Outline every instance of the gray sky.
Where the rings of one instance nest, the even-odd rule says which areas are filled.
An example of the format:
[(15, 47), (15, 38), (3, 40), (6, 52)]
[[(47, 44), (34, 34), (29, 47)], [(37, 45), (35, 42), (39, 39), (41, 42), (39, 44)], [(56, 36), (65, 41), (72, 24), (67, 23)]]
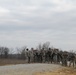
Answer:
[(75, 51), (76, 47), (76, 0), (0, 0), (0, 46), (15, 47), (17, 47), (26, 46), (30, 48), (31, 47), (36, 47), (39, 43), (43, 43), (47, 41), (49, 41), (51, 45), (52, 46), (66, 50), (74, 49)]

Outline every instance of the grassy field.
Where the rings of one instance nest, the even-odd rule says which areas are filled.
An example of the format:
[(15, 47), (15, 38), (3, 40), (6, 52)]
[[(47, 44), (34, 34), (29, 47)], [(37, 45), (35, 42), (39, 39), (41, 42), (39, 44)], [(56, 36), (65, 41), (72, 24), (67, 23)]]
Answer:
[(0, 59), (0, 66), (6, 65), (10, 65), (21, 64), (25, 64), (26, 63), (25, 60), (13, 59)]
[(41, 73), (37, 73), (34, 75), (76, 75), (76, 68), (63, 68), (63, 69), (52, 72), (47, 72)]

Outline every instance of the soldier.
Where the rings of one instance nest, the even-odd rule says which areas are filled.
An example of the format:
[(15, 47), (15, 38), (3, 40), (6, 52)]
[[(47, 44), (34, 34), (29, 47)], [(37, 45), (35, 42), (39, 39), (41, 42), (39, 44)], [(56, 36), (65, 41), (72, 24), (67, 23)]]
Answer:
[(76, 53), (75, 55), (75, 66), (76, 64)]
[(75, 56), (72, 52), (69, 56), (70, 64), (69, 62), (69, 67), (70, 67), (72, 63), (74, 68), (75, 63)]
[(62, 60), (62, 55), (60, 51), (58, 51), (57, 56), (57, 63), (60, 63)]
[(45, 51), (43, 47), (42, 52), (42, 62), (45, 63)]
[(68, 52), (66, 51), (64, 51), (62, 55), (62, 64), (63, 66), (67, 66), (68, 56)]
[(63, 58), (63, 51), (59, 51), (59, 56), (60, 56), (58, 60), (60, 64), (61, 62), (62, 64)]
[(38, 61), (39, 59), (39, 57), (37, 49), (36, 51), (35, 49), (33, 55), (34, 53), (34, 63), (36, 62), (40, 62)]
[(47, 52), (47, 59), (48, 63), (51, 62), (52, 64), (52, 57), (51, 59), (52, 52), (50, 47), (49, 50)]
[(34, 48), (31, 48), (31, 61), (33, 64), (34, 60)]
[(52, 56), (53, 62), (56, 63), (58, 62), (58, 49), (54, 49)]
[(28, 48), (26, 50), (26, 54), (27, 62), (30, 63), (30, 52)]

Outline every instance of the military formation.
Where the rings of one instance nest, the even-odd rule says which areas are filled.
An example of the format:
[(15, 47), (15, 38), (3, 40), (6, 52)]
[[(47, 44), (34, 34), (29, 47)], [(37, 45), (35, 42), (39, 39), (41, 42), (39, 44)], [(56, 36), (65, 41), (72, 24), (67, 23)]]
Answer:
[(66, 51), (61, 51), (58, 49), (52, 49), (50, 48), (46, 50), (44, 48), (40, 50), (36, 50), (32, 48), (30, 49), (32, 50), (26, 49), (25, 52), (25, 59), (27, 63), (48, 63), (61, 64), (63, 66), (69, 66), (69, 68), (72, 64), (74, 68), (75, 64), (76, 66), (76, 54), (75, 53), (71, 53)]

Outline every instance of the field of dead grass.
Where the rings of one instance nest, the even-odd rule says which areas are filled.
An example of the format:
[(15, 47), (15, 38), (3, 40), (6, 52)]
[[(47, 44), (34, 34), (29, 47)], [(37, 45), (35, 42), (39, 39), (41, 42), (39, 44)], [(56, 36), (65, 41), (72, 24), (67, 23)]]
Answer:
[(0, 66), (6, 65), (10, 65), (21, 64), (25, 64), (26, 63), (25, 60), (13, 59), (0, 59)]
[(47, 72), (39, 73), (35, 73), (35, 75), (76, 75), (76, 68), (61, 68), (63, 69), (51, 72)]

